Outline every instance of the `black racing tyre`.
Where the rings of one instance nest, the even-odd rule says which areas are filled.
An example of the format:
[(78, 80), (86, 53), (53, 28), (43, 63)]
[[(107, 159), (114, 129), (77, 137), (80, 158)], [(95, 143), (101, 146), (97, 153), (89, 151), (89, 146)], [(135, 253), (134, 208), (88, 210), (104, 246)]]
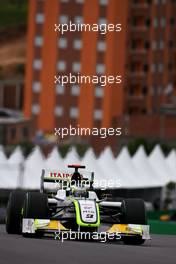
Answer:
[(48, 199), (47, 195), (42, 193), (36, 192), (28, 192), (25, 197), (24, 204), (23, 218), (43, 219), (48, 219), (49, 208), (48, 205)]
[[(49, 218), (49, 214), (48, 199), (47, 195), (43, 193), (35, 192), (28, 192), (25, 197), (23, 210), (23, 218), (42, 219), (47, 219)], [(40, 232), (36, 232), (35, 235), (24, 233), (23, 236), (28, 237), (42, 237), (43, 235), (44, 234)]]
[(6, 221), (6, 229), (7, 233), (12, 234), (20, 234), (22, 230), (21, 231), (22, 223), (22, 211), (25, 195), (25, 191), (17, 190), (12, 192), (11, 191), (9, 198), (7, 206)]
[[(126, 224), (133, 224), (146, 225), (147, 223), (146, 213), (145, 204), (143, 200), (141, 199), (125, 199), (124, 201), (123, 199), (121, 206), (122, 216), (121, 223)], [(137, 237), (131, 236), (126, 236), (128, 237), (123, 237), (123, 242), (126, 244), (132, 244), (137, 245), (142, 244), (146, 241), (140, 237), (136, 236)]]

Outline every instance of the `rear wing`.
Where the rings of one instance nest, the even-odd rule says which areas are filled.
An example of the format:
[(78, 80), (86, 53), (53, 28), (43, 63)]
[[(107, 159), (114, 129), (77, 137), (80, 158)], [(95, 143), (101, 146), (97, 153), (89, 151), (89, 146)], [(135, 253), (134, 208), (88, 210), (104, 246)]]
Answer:
[[(71, 184), (73, 172), (71, 171), (66, 171), (68, 172), (62, 171), (47, 171), (44, 169), (42, 169), (41, 178), (40, 188), (40, 192), (44, 192), (44, 183), (54, 183), (58, 184), (61, 183), (63, 187), (64, 186), (64, 181), (66, 186), (68, 186), (69, 182)], [(90, 184), (90, 187), (92, 187), (94, 180), (94, 172), (84, 172), (85, 176), (87, 176), (88, 177), (83, 177), (82, 180), (85, 181)]]
[(43, 192), (44, 190), (44, 183), (58, 183), (62, 182), (63, 184), (63, 181), (67, 181), (65, 182), (71, 181), (72, 174), (71, 172), (69, 173), (62, 172), (58, 171), (59, 172), (51, 172), (51, 171), (47, 173), (45, 169), (42, 169), (41, 178), (40, 188), (40, 192)]

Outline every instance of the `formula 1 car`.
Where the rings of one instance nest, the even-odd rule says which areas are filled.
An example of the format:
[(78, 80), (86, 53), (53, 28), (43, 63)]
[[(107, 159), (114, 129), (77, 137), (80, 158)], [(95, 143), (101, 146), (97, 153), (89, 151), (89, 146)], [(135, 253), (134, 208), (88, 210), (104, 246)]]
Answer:
[(89, 234), (88, 238), (102, 240), (102, 233), (107, 237), (106, 241), (120, 239), (126, 244), (143, 244), (145, 240), (150, 239), (149, 230), (147, 223), (145, 205), (143, 200), (139, 199), (124, 199), (119, 202), (113, 201), (109, 201), (105, 198), (101, 200), (98, 198), (93, 186), (94, 180), (94, 173), (90, 173), (91, 177), (87, 178), (80, 173), (80, 169), (85, 169), (85, 166), (77, 165), (69, 165), (68, 168), (74, 169), (73, 173), (50, 172), (48, 175), (44, 169), (42, 171), (40, 192), (28, 192), (17, 190), (12, 192), (10, 195), (7, 208), (6, 227), (7, 233), (23, 234), (26, 237), (41, 237), (45, 234), (54, 234), (56, 238), (60, 238), (64, 234), (66, 238), (70, 238), (73, 232), (76, 239), (80, 239), (80, 234)]

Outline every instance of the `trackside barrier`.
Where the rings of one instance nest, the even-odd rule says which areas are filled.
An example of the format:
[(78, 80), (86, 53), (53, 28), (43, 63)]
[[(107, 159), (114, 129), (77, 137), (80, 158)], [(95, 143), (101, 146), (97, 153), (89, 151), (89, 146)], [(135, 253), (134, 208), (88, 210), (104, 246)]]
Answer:
[(161, 210), (157, 211), (148, 211), (147, 214), (147, 218), (151, 220), (160, 220), (160, 218), (162, 215), (166, 215), (171, 216), (176, 212), (175, 210)]
[(176, 235), (176, 221), (164, 221), (152, 220), (148, 220), (148, 224), (150, 225), (150, 232), (151, 234), (155, 234)]

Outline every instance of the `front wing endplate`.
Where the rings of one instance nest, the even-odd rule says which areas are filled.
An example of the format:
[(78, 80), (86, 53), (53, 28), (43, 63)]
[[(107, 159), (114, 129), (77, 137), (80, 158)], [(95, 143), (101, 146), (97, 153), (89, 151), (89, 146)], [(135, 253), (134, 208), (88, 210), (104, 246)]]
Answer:
[[(64, 227), (64, 224), (57, 220), (41, 219), (29, 219), (23, 218), (22, 227), (22, 233), (36, 234), (36, 231), (50, 232), (60, 232), (65, 231), (63, 232), (70, 231), (70, 230)], [(149, 225), (126, 224), (125, 224), (112, 224), (114, 225), (110, 225), (103, 230), (108, 234), (118, 234), (122, 236), (140, 236), (144, 239), (150, 239), (149, 229)]]

